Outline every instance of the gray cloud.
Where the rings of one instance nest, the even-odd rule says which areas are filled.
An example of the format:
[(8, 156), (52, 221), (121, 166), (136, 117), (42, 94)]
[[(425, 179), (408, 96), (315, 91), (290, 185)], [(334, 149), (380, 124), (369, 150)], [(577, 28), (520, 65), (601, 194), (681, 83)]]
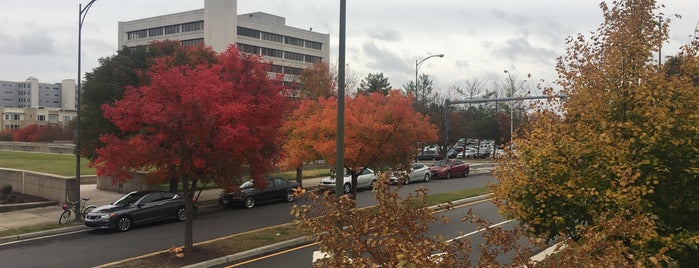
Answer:
[(402, 38), (400, 32), (385, 28), (379, 28), (368, 32), (367, 34), (370, 38), (377, 39), (383, 41), (387, 41), (396, 42), (401, 41)]
[(36, 32), (29, 35), (24, 35), (19, 37), (20, 50), (19, 50), (21, 54), (30, 55), (55, 55), (56, 53), (53, 44), (53, 39), (45, 34), (37, 33)]
[(493, 52), (496, 57), (506, 59), (509, 61), (520, 61), (529, 60), (538, 62), (553, 63), (558, 55), (556, 52), (550, 49), (541, 47), (536, 47), (531, 45), (527, 38), (523, 37), (508, 39), (503, 46), (494, 49)]
[(369, 61), (367, 65), (370, 67), (369, 73), (381, 72), (398, 72), (407, 73), (411, 72), (412, 68), (406, 65), (406, 61), (396, 54), (390, 50), (378, 47), (375, 42), (370, 41), (363, 44), (363, 50), (365, 54), (365, 59)]

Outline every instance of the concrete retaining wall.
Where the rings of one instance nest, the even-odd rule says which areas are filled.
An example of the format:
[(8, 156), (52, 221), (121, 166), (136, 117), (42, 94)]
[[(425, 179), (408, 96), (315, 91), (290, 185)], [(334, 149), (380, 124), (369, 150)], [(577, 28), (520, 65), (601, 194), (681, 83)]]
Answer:
[(12, 151), (31, 152), (46, 153), (69, 154), (74, 154), (75, 144), (71, 143), (42, 143), (24, 142), (20, 142), (0, 141), (0, 151)]
[(143, 173), (135, 173), (134, 178), (121, 183), (114, 183), (111, 177), (97, 177), (96, 180), (97, 185), (97, 189), (107, 191), (122, 193), (127, 193), (132, 191), (153, 190), (158, 190), (161, 185), (155, 185), (147, 183), (144, 178)]
[(33, 172), (21, 170), (0, 168), (0, 186), (11, 185), (13, 190), (17, 192), (41, 197), (61, 203), (65, 201), (67, 196), (70, 197), (74, 196), (79, 188), (77, 187), (75, 178), (43, 173)]

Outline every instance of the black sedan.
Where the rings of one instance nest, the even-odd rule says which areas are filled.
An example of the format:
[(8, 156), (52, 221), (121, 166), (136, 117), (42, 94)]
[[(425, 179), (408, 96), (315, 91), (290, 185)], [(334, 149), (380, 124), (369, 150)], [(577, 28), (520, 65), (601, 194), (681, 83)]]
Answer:
[(135, 225), (150, 222), (166, 220), (173, 220), (183, 221), (186, 219), (185, 214), (185, 203), (182, 195), (174, 193), (162, 191), (133, 191), (121, 197), (112, 204), (98, 207), (87, 214), (84, 220), (85, 226), (98, 229), (113, 229), (124, 232), (129, 230)]
[(253, 208), (259, 201), (259, 203), (283, 200), (290, 202), (294, 201), (295, 197), (294, 192), (298, 185), (298, 183), (281, 178), (275, 177), (265, 178), (265, 184), (261, 187), (256, 187), (255, 182), (251, 179), (246, 181), (240, 185), (238, 190), (230, 191), (223, 191), (220, 195), (219, 200), (219, 204), (229, 207), (238, 205), (242, 205), (247, 208)]
[(436, 150), (425, 150), (417, 155), (416, 158), (419, 160), (441, 160), (442, 158), (438, 153)]

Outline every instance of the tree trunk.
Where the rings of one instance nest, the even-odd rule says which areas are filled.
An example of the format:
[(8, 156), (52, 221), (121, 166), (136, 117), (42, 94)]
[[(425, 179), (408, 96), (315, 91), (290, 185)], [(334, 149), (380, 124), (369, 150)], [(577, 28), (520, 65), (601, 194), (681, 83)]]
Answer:
[(178, 191), (178, 179), (175, 177), (171, 177), (169, 181), (169, 191), (173, 193), (177, 193)]
[(351, 198), (354, 200), (356, 200), (357, 191), (357, 187), (358, 179), (359, 174), (352, 172), (351, 175), (352, 187), (351, 194)]
[(296, 168), (296, 182), (298, 183), (299, 187), (303, 188), (302, 167), (302, 165), (301, 165)]
[(192, 186), (190, 188), (188, 180), (188, 176), (182, 176), (183, 183), (183, 190), (185, 202), (185, 218), (186, 216), (185, 225), (184, 251), (186, 255), (186, 253), (193, 249), (193, 215), (194, 217), (193, 208), (193, 196), (194, 190), (196, 184), (196, 180), (193, 180)]

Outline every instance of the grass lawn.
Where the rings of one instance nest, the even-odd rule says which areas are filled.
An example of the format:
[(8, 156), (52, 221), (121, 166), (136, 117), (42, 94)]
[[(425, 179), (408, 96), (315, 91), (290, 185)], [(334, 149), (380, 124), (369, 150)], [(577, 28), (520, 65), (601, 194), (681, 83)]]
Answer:
[[(0, 167), (6, 168), (26, 170), (52, 174), (63, 176), (75, 176), (76, 166), (76, 159), (75, 155), (61, 154), (37, 153), (6, 151), (0, 151)], [(96, 173), (95, 169), (88, 167), (89, 160), (82, 158), (81, 160), (80, 175), (95, 175)]]

